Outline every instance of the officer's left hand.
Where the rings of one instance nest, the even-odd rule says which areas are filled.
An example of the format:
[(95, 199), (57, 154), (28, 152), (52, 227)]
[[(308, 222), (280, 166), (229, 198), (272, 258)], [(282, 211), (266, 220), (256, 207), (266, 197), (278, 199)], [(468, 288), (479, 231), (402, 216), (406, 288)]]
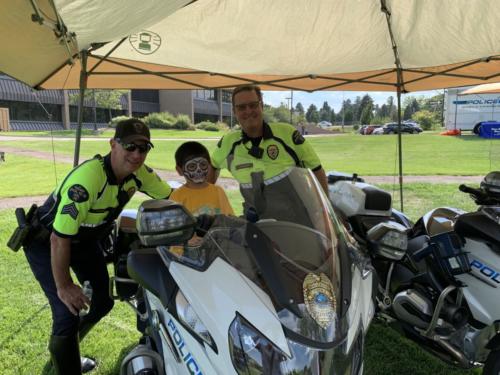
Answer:
[(82, 290), (77, 284), (71, 283), (58, 288), (57, 291), (58, 296), (61, 300), (66, 306), (73, 315), (78, 315), (79, 311), (85, 307), (90, 304), (90, 300), (83, 294)]

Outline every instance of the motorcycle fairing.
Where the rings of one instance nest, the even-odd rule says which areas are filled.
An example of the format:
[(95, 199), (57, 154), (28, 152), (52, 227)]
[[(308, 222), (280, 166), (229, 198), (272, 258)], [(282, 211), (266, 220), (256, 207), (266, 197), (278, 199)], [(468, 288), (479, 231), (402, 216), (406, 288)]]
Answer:
[[(473, 239), (479, 239), (493, 244), (492, 248), (500, 257), (500, 235), (499, 224), (486, 215), (481, 211), (464, 214), (457, 218), (455, 225), (455, 231), (464, 237), (469, 237)], [(496, 209), (500, 211), (500, 208)]]
[(165, 267), (160, 256), (155, 248), (143, 248), (130, 251), (127, 258), (127, 267), (129, 275), (142, 286), (159, 298), (166, 309), (177, 292), (176, 284), (169, 272), (165, 272)]

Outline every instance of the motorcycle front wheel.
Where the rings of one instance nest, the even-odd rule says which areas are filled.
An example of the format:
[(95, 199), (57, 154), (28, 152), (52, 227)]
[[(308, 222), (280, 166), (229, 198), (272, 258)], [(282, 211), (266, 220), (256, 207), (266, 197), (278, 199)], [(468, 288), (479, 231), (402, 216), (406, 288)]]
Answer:
[(483, 375), (500, 375), (500, 350), (496, 349), (498, 350), (495, 350), (491, 351), (485, 363), (485, 365), (483, 371)]

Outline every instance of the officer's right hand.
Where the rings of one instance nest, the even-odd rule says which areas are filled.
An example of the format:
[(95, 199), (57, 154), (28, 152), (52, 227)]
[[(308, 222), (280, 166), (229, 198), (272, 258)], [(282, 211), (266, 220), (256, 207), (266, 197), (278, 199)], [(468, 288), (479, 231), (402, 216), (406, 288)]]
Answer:
[(85, 306), (90, 304), (90, 300), (84, 295), (82, 289), (77, 284), (71, 283), (58, 288), (57, 291), (58, 296), (61, 300), (66, 306), (72, 314), (77, 315), (81, 309), (85, 308)]

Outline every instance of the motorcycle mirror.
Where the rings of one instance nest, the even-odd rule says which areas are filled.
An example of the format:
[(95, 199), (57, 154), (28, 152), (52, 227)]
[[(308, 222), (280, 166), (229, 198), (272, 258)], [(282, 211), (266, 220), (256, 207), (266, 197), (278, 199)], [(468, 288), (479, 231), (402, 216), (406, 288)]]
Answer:
[(162, 245), (167, 246), (183, 244), (193, 236), (196, 225), (196, 220), (184, 206), (178, 203), (168, 200), (161, 199), (157, 200), (151, 200), (145, 201), (139, 206), (136, 223), (138, 235), (143, 246), (153, 246)]
[(400, 224), (395, 222), (384, 222), (376, 225), (367, 232), (367, 240), (371, 243), (374, 253), (377, 255), (390, 260), (401, 260), (406, 253), (408, 243), (407, 232), (407, 228)]

